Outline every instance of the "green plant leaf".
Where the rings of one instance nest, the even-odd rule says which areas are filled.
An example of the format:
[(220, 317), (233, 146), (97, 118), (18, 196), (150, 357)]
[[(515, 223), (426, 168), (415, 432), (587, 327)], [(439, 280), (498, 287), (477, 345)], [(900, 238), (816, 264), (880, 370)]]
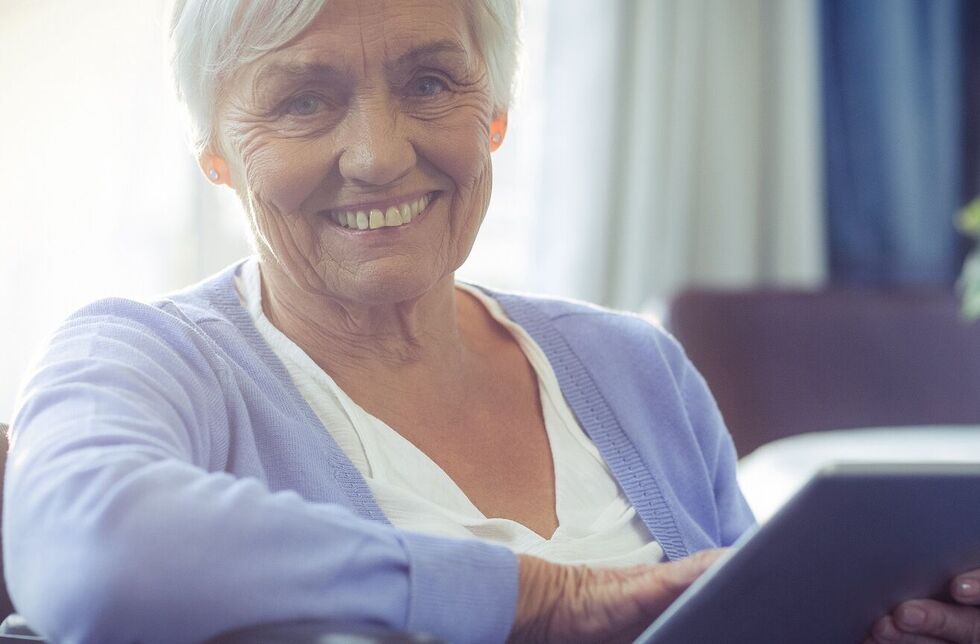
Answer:
[(980, 236), (980, 198), (975, 199), (960, 211), (957, 221), (957, 226), (961, 232), (976, 238)]

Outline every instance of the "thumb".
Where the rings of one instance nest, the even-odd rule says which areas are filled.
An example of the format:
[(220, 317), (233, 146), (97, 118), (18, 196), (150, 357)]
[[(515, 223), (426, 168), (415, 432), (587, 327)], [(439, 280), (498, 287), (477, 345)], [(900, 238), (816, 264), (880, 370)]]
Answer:
[(631, 585), (635, 584), (637, 602), (643, 605), (644, 610), (657, 614), (662, 612), (699, 577), (725, 553), (726, 549), (711, 549), (698, 552), (688, 557), (648, 568), (631, 580)]

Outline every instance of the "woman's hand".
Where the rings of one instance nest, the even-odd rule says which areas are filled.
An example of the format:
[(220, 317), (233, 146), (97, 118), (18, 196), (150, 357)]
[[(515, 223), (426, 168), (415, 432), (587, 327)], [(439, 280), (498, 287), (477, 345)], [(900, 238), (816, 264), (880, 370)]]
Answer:
[(913, 600), (901, 603), (890, 615), (883, 617), (874, 624), (871, 636), (865, 644), (932, 644), (937, 643), (980, 644), (980, 569), (960, 575), (952, 580), (950, 587), (950, 593), (955, 603), (946, 603), (933, 600)]
[(518, 607), (510, 642), (631, 642), (722, 554), (724, 550), (706, 550), (676, 562), (617, 569), (594, 569), (583, 566), (566, 566), (523, 555), (519, 556), (520, 568)]

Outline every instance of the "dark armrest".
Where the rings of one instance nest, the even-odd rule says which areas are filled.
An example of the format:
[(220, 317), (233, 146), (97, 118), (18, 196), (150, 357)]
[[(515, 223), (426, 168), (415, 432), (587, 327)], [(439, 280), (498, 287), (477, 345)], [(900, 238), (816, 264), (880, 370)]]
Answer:
[(0, 644), (33, 642), (42, 644), (45, 640), (38, 636), (31, 630), (22, 617), (15, 613), (7, 616), (0, 624)]
[(310, 622), (277, 624), (258, 626), (234, 631), (209, 640), (207, 644), (397, 644), (439, 644), (443, 641), (425, 635), (415, 635), (388, 630), (377, 626), (343, 624), (335, 622), (312, 621)]
[[(251, 627), (230, 632), (209, 640), (207, 644), (441, 644), (441, 640), (422, 635), (413, 635), (389, 630), (375, 626), (357, 625), (345, 625), (333, 622), (312, 622), (277, 624)], [(41, 643), (45, 641), (33, 632), (19, 615), (11, 614), (0, 625), (0, 644), (22, 644), (28, 642)]]

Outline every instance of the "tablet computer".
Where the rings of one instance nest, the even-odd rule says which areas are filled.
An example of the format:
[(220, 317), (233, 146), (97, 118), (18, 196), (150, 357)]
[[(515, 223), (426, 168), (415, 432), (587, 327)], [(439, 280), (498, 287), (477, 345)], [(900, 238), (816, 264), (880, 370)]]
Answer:
[(793, 642), (798, 644), (861, 643), (876, 620), (906, 598), (946, 597), (949, 580), (955, 575), (980, 566), (980, 464), (839, 464), (823, 469), (767, 523), (748, 534), (674, 602), (636, 641), (643, 644), (718, 642), (760, 644)]

